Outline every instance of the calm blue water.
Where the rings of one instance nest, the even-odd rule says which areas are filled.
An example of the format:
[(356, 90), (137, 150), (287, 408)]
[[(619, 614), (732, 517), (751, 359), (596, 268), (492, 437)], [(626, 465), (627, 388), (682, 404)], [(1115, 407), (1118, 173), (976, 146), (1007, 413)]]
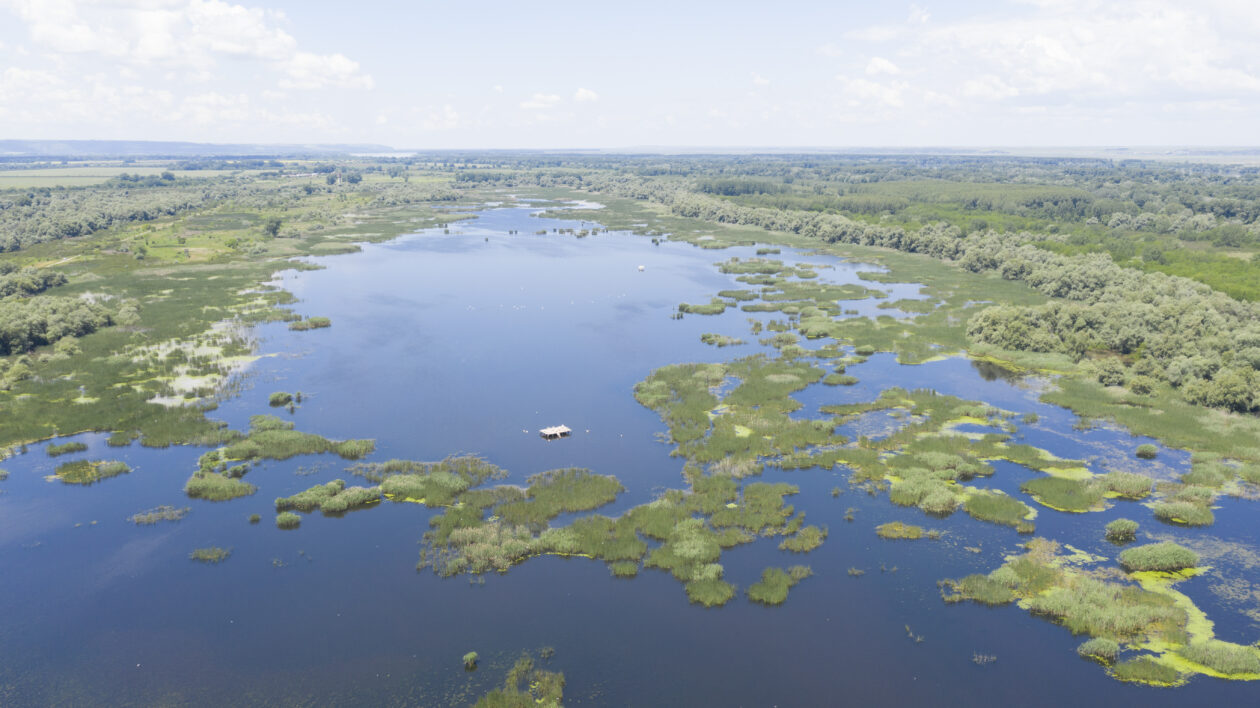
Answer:
[[(531, 560), (482, 584), (415, 571), (419, 540), (434, 512), (416, 505), (388, 503), (339, 518), (305, 515), (300, 529), (285, 533), (272, 525), (272, 499), (348, 474), (340, 459), (316, 456), (262, 464), (247, 475), (260, 491), (249, 498), (218, 504), (184, 499), (181, 489), (203, 449), (107, 448), (103, 435), (86, 434), (89, 452), (51, 459), (37, 446), (1, 465), (11, 473), (0, 492), (0, 706), (113, 704), (440, 705), (465, 703), (496, 684), (520, 650), (555, 647), (551, 668), (566, 672), (568, 705), (1034, 705), (1256, 701), (1256, 686), (1199, 678), (1183, 689), (1164, 691), (1121, 685), (1074, 654), (1080, 638), (1016, 609), (943, 604), (935, 581), (993, 569), (1024, 540), (1011, 531), (959, 515), (941, 521), (847, 487), (843, 470), (766, 471), (763, 481), (789, 481), (801, 488), (789, 501), (831, 532), (824, 546), (803, 558), (781, 553), (772, 538), (723, 553), (728, 580), (747, 588), (767, 565), (811, 564), (814, 571), (779, 608), (760, 607), (740, 596), (719, 610), (690, 606), (679, 582), (652, 569), (631, 580), (612, 579), (603, 563), (550, 557)], [(242, 394), (224, 402), (214, 415), (242, 429), (274, 390), (301, 391), (307, 398), (292, 417), (299, 429), (339, 438), (375, 437), (375, 459), (434, 459), (461, 452), (477, 453), (510, 471), (512, 483), (543, 470), (577, 465), (619, 477), (628, 490), (603, 512), (615, 513), (681, 484), (681, 461), (654, 437), (665, 428), (655, 414), (634, 402), (631, 387), (659, 365), (687, 361), (719, 361), (767, 350), (748, 334), (748, 319), (783, 319), (775, 313), (668, 318), (680, 302), (706, 302), (716, 291), (741, 285), (712, 266), (732, 256), (751, 257), (754, 249), (706, 250), (619, 233), (580, 238), (533, 232), (573, 226), (573, 222), (537, 218), (527, 209), (491, 209), (445, 233), (425, 231), (349, 255), (317, 259), (326, 270), (286, 273), (280, 284), (300, 297), (299, 313), (331, 317), (332, 328), (295, 334), (279, 324), (258, 327), (263, 358), (249, 370)], [(958, 358), (909, 367), (878, 354), (848, 370), (861, 381), (853, 387), (813, 386), (797, 395), (805, 418), (827, 404), (872, 400), (886, 387), (929, 388), (1040, 417), (1016, 438), (1104, 469), (1137, 467), (1131, 450), (1145, 440), (1111, 428), (1074, 431), (1072, 413), (1038, 402), (1036, 388)], [(1141, 520), (1144, 530), (1252, 543), (1254, 503), (1226, 500), (1210, 529), (1187, 531), (1160, 526), (1140, 504), (1121, 502), (1102, 514), (1074, 515), (1040, 509), (1037, 533), (1112, 556), (1101, 526), (1122, 515)], [(1197, 579), (1180, 586), (1214, 618), (1221, 638), (1250, 642), (1258, 638), (1255, 624)], [(45, 481), (57, 463), (79, 458), (125, 460), (135, 471), (84, 489)], [(918, 296), (918, 285), (864, 283), (856, 274), (870, 267), (784, 251), (784, 261), (832, 264), (820, 278), (881, 287), (895, 299)], [(940, 542), (896, 543), (878, 540), (872, 527), (895, 518), (947, 531)], [(159, 504), (193, 507), (180, 523), (136, 528), (126, 517)], [(1012, 493), (1034, 472), (999, 462), (997, 474), (978, 483)], [(215, 567), (192, 563), (186, 554), (208, 544), (233, 548), (231, 559)], [(699, 343), (704, 331), (743, 337), (750, 345), (718, 349)], [(535, 431), (562, 422), (577, 431), (570, 439), (545, 444)], [(1160, 475), (1186, 471), (1187, 455), (1162, 449)], [(464, 673), (459, 658), (470, 649), (483, 655), (481, 670)], [(869, 299), (853, 307), (869, 315), (891, 314)], [(973, 665), (972, 652), (997, 655), (992, 666)], [(1255, 580), (1260, 570), (1236, 564), (1230, 571)]]

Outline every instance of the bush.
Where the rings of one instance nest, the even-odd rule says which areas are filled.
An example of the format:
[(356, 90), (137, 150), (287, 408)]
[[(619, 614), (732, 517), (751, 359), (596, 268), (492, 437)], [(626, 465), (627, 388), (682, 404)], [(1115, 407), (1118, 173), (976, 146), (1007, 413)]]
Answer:
[(1193, 567), (1198, 564), (1199, 558), (1195, 552), (1172, 542), (1162, 542), (1140, 546), (1123, 551), (1118, 558), (1120, 563), (1127, 571), (1176, 571)]
[(1158, 453), (1158, 447), (1152, 444), (1141, 444), (1136, 449), (1135, 454), (1138, 458), (1145, 459), (1153, 459), (1157, 457)]
[(1117, 519), (1107, 524), (1105, 528), (1105, 538), (1114, 543), (1128, 543), (1136, 540), (1136, 532), (1139, 527), (1137, 522), (1127, 519)]

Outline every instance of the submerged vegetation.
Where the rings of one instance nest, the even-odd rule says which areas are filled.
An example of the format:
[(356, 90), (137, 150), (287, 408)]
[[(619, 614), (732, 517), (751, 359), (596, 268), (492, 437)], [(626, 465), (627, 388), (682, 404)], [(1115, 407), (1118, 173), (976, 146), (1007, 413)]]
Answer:
[(163, 521), (181, 521), (191, 510), (190, 506), (179, 508), (168, 505), (163, 505), (149, 510), (136, 513), (127, 519), (137, 525), (154, 525)]

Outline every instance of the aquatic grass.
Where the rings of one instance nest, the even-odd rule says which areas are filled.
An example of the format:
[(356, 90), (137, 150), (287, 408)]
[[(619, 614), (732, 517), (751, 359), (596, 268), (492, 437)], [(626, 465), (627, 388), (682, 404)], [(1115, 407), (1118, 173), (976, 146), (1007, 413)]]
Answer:
[(1138, 446), (1135, 451), (1135, 456), (1142, 459), (1153, 459), (1157, 457), (1158, 453), (1158, 447), (1152, 444), (1146, 443)]
[(58, 445), (54, 444), (47, 445), (46, 452), (49, 457), (55, 457), (68, 454), (86, 451), (88, 447), (85, 443), (78, 441), (73, 441)]
[(154, 525), (163, 521), (169, 521), (176, 522), (182, 520), (191, 510), (190, 506), (179, 508), (168, 505), (164, 505), (134, 514), (127, 519), (137, 525)]
[(231, 549), (227, 549), (218, 547), (197, 548), (188, 555), (190, 559), (198, 562), (210, 564), (217, 564), (226, 560), (231, 554)]
[[(695, 604), (699, 604), (705, 607), (712, 607), (724, 605), (734, 597), (736, 587), (721, 579), (719, 571), (718, 577), (708, 577), (692, 580), (685, 583), (685, 590), (690, 601)], [(720, 571), (722, 566), (715, 566)]]
[(89, 485), (113, 477), (131, 472), (131, 467), (120, 461), (98, 461), (79, 460), (71, 462), (63, 463), (57, 466), (55, 475), (58, 480), (66, 484)]
[(1200, 559), (1194, 551), (1172, 542), (1167, 541), (1127, 549), (1120, 554), (1119, 562), (1129, 572), (1154, 571), (1173, 572), (1196, 566)]
[(294, 513), (289, 511), (284, 511), (277, 515), (275, 521), (277, 528), (289, 530), (298, 528), (301, 523), (301, 517)]
[(713, 333), (703, 333), (700, 338), (703, 343), (719, 347), (735, 346), (745, 344), (744, 340), (731, 336)]
[(269, 406), (274, 407), (282, 407), (290, 404), (293, 400), (293, 395), (290, 393), (281, 391), (271, 393), (268, 399)]
[(317, 509), (326, 514), (337, 514), (372, 504), (380, 500), (381, 492), (379, 487), (366, 488), (357, 486), (347, 488), (343, 480), (338, 479), (325, 484), (317, 485), (289, 497), (277, 498), (274, 503), (277, 511), (295, 510), (309, 513)]
[(463, 665), (466, 670), (474, 670), (477, 666), (479, 655), (475, 650), (464, 654), (462, 658)]
[(1139, 525), (1136, 521), (1121, 518), (1108, 523), (1105, 527), (1105, 539), (1113, 543), (1120, 544), (1128, 543), (1136, 540), (1136, 535)]
[(1210, 640), (1195, 641), (1178, 650), (1178, 654), (1190, 661), (1204, 666), (1212, 670), (1226, 675), (1245, 674), (1260, 674), (1260, 649), (1209, 639)]
[(1116, 660), (1120, 652), (1120, 645), (1114, 640), (1102, 637), (1096, 637), (1088, 640), (1077, 647), (1077, 653), (1082, 657), (1109, 664)]
[(876, 527), (876, 534), (880, 537), (886, 539), (899, 539), (916, 540), (921, 538), (925, 535), (924, 528), (915, 525), (905, 524), (899, 521), (887, 522)]
[(790, 568), (786, 571), (776, 567), (766, 568), (762, 573), (760, 580), (749, 587), (746, 592), (750, 599), (761, 604), (773, 606), (782, 604), (786, 600), (789, 590), (803, 579), (812, 575), (812, 569), (807, 566), (798, 565)]
[(832, 372), (824, 376), (822, 380), (824, 384), (832, 386), (848, 386), (857, 384), (859, 381), (856, 377), (841, 373)]
[(1121, 681), (1160, 686), (1171, 686), (1180, 684), (1183, 680), (1181, 674), (1172, 668), (1156, 662), (1145, 655), (1116, 664), (1112, 667), (1110, 674), (1116, 679)]

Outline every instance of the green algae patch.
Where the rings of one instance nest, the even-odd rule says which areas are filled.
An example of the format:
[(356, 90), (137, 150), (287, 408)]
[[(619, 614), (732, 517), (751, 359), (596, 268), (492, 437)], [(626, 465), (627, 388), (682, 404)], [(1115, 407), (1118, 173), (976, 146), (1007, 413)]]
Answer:
[(897, 539), (916, 540), (925, 537), (925, 531), (921, 526), (907, 524), (897, 521), (878, 525), (875, 530), (878, 536), (885, 539)]
[(66, 484), (85, 485), (90, 485), (103, 480), (130, 472), (132, 468), (120, 461), (98, 461), (78, 460), (58, 465), (54, 474), (51, 478)]
[(812, 569), (807, 566), (796, 565), (789, 568), (785, 571), (777, 567), (766, 568), (762, 573), (760, 580), (747, 588), (747, 594), (750, 600), (766, 605), (780, 605), (786, 600), (790, 589), (804, 579), (812, 575)]

